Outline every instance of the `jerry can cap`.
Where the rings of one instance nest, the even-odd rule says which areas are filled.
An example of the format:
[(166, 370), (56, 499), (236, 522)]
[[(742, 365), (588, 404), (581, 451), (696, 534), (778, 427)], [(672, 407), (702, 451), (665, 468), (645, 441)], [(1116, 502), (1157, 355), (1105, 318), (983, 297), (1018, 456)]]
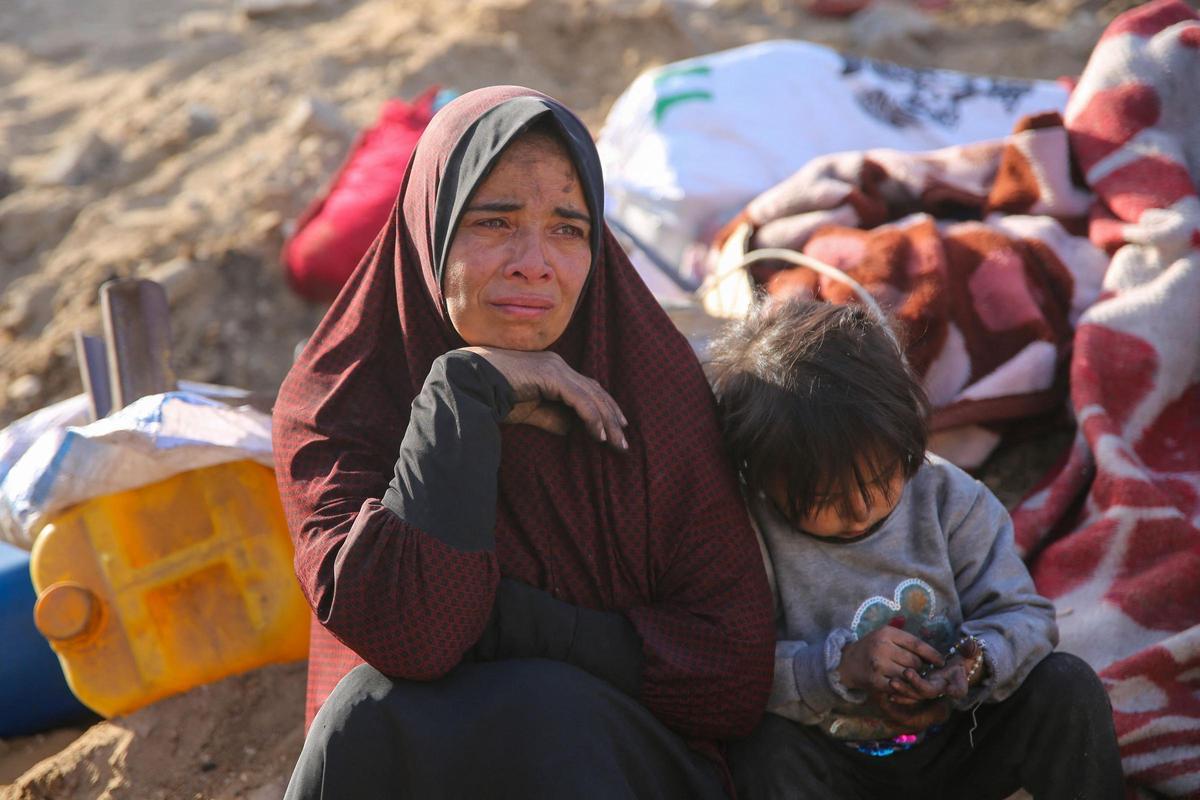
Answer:
[(37, 628), (48, 640), (60, 642), (84, 636), (96, 627), (101, 609), (100, 599), (84, 585), (71, 581), (61, 581), (52, 584), (40, 593), (34, 608), (34, 621)]

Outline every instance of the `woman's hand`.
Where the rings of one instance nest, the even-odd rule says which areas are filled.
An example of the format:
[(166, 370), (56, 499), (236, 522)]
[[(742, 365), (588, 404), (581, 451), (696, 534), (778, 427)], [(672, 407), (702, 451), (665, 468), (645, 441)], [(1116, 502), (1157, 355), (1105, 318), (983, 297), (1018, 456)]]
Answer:
[(599, 441), (610, 443), (619, 450), (629, 449), (623, 430), (627, 420), (614, 400), (597, 382), (575, 371), (557, 354), (546, 351), (516, 351), (483, 346), (471, 346), (463, 349), (483, 357), (505, 376), (513, 390), (517, 401), (504, 422), (511, 424), (530, 424), (556, 434), (566, 434), (572, 420), (571, 412), (581, 420), (590, 434)]
[(935, 649), (917, 637), (898, 628), (885, 626), (860, 639), (845, 646), (837, 673), (843, 685), (850, 689), (884, 694), (889, 692), (892, 680), (904, 677), (907, 669), (915, 671), (927, 662), (940, 666), (944, 663), (942, 655)]

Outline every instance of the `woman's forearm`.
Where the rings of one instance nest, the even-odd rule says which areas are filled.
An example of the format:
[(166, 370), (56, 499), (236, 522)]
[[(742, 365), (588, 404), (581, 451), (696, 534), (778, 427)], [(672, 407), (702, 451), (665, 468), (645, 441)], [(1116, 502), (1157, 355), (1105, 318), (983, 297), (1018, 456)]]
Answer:
[(319, 564), (308, 592), (319, 619), (336, 636), (384, 674), (411, 679), (432, 679), (454, 667), (478, 638), (491, 613), (499, 572), (494, 553), (494, 528), (500, 448), (499, 422), (511, 408), (511, 392), (505, 379), (484, 358), (454, 350), (434, 362), (421, 393), (416, 397), (390, 485), (381, 499), (369, 499), (356, 512), (346, 534), (311, 537), (304, 557)]
[(421, 530), (456, 549), (468, 552), (494, 549), (494, 531), (500, 449), (500, 423), (513, 407), (512, 390), (503, 375), (482, 356), (456, 349), (435, 360), (420, 394), (414, 399), (410, 419), (395, 467), (395, 474), (381, 502), (408, 525)]
[(473, 657), (482, 661), (515, 658), (544, 658), (564, 661), (580, 668), (636, 697), (641, 685), (643, 664), (642, 643), (632, 623), (622, 613), (585, 608), (555, 598), (548, 592), (510, 578), (502, 578), (498, 587), (490, 619), (472, 653)]
[[(500, 575), (495, 556), (491, 551), (461, 551), (403, 522), (390, 510), (374, 499), (364, 505), (349, 532), (321, 555), (321, 567), (306, 589), (319, 621), (336, 637), (374, 667), (394, 678), (421, 680), (437, 679), (459, 664), (487, 624)], [(317, 556), (310, 548), (305, 556)]]

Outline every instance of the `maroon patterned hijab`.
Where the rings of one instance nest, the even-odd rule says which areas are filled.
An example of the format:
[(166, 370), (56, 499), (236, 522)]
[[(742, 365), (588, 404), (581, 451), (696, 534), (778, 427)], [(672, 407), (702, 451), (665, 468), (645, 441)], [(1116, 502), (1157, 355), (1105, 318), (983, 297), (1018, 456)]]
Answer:
[[(494, 87), (465, 94), (438, 113), (418, 143), (391, 219), (324, 318), (282, 386), (274, 413), (276, 469), (287, 516), (297, 547), (296, 567), (310, 598), (326, 553), (348, 532), (365, 503), (381, 498), (390, 480), (414, 399), (436, 357), (463, 344), (449, 323), (441, 297), (440, 272), (459, 213), (507, 143), (533, 119), (552, 114), (575, 161), (593, 219), (593, 271), (565, 333), (552, 347), (575, 369), (604, 385), (629, 419), (627, 454), (592, 441), (581, 428), (562, 437), (525, 425), (503, 426), (494, 553), (500, 573), (548, 590), (564, 600), (588, 607), (627, 611), (652, 603), (689, 579), (679, 557), (692, 538), (699, 543), (734, 542), (736, 553), (759, 557), (732, 472), (723, 461), (712, 396), (692, 350), (651, 295), (604, 224), (601, 172), (593, 143), (579, 120), (551, 98), (520, 87)], [(756, 637), (771, 626), (766, 582), (748, 587), (754, 599), (746, 613)], [(750, 568), (712, 550), (710, 569), (741, 575)], [(311, 686), (323, 697), (347, 666)], [(313, 639), (315, 669), (318, 648), (340, 647), (334, 639)], [(644, 640), (655, 636), (653, 624), (639, 625)]]

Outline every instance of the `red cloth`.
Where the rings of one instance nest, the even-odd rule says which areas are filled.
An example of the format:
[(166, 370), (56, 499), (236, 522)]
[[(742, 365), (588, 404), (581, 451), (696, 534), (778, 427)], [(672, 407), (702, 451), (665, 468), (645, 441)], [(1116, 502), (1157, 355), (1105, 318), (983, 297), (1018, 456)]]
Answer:
[(580, 606), (625, 612), (643, 639), (645, 659), (641, 699), (656, 716), (716, 759), (715, 739), (748, 732), (765, 706), (773, 665), (772, 602), (757, 546), (731, 470), (723, 460), (713, 400), (697, 360), (639, 278), (608, 231), (574, 318), (554, 350), (609, 390), (629, 420), (630, 453), (621, 456), (580, 433), (560, 438), (529, 426), (503, 426), (495, 552), (461, 552), (408, 525), (381, 504), (408, 421), (410, 405), (436, 357), (461, 344), (445, 317), (432, 264), (437, 191), (455, 144), (479, 116), (510, 98), (541, 95), (514, 87), (495, 87), (466, 94), (439, 112), (418, 145), (392, 218), (323, 320), (281, 388), (274, 417), (276, 465), (284, 504), (296, 545), (296, 569), (304, 591), (326, 627), (315, 626), (311, 649), (308, 708), (310, 717), (340, 678), (362, 657), (388, 675), (432, 680), (455, 666), (486, 624), (500, 575), (511, 576)]
[(433, 114), (432, 109), (437, 90), (434, 86), (410, 104), (400, 100), (387, 101), (374, 125), (358, 138), (328, 189), (305, 210), (297, 222), (297, 230), (284, 244), (282, 258), (290, 285), (300, 295), (313, 301), (328, 302), (335, 297), (369, 248), (378, 231), (386, 224), (413, 150)]

